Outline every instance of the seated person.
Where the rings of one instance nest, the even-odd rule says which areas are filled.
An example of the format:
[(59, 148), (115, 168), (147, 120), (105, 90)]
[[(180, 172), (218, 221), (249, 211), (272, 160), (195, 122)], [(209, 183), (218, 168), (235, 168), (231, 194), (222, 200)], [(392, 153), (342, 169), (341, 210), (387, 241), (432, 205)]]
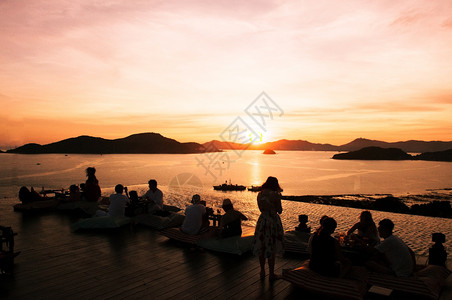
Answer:
[(42, 198), (31, 186), (31, 190), (27, 190), (29, 189), (25, 186), (22, 186), (19, 191), (19, 199), (23, 204), (30, 203), (36, 201), (42, 200)]
[(81, 195), (79, 187), (76, 185), (71, 185), (69, 188), (69, 198), (65, 201), (71, 202), (80, 201), (81, 199)]
[(303, 214), (302, 214), (298, 216), (299, 225), (296, 227), (295, 228), (296, 231), (309, 233), (311, 232), (311, 228), (307, 226), (308, 218), (308, 216)]
[(91, 202), (96, 202), (100, 200), (101, 196), (101, 189), (99, 185), (99, 183), (95, 175), (96, 169), (93, 167), (89, 167), (86, 169), (86, 173), (87, 179), (83, 187), (83, 195), (85, 200)]
[(351, 263), (345, 258), (342, 255), (338, 241), (334, 239), (331, 235), (335, 230), (337, 226), (336, 222), (333, 218), (327, 217), (323, 222), (321, 229), (313, 236), (311, 258), (309, 264), (310, 269), (322, 275), (334, 277), (342, 277), (347, 273), (351, 266)]
[(370, 212), (368, 211), (362, 211), (360, 215), (360, 221), (356, 223), (347, 231), (346, 235), (349, 236), (353, 234), (357, 229), (357, 235), (353, 236), (355, 240), (358, 244), (362, 244), (370, 246), (374, 246), (380, 243), (380, 239), (378, 233), (377, 228)]
[(319, 233), (322, 227), (323, 223), (323, 221), (328, 217), (327, 215), (323, 215), (319, 220), (320, 225), (315, 231), (315, 232), (310, 235), (308, 242), (307, 249), (309, 253), (312, 253), (312, 243), (313, 237)]
[(163, 194), (161, 190), (157, 188), (157, 181), (154, 179), (152, 179), (148, 181), (149, 189), (142, 197), (143, 200), (149, 201), (148, 211), (149, 213), (153, 213), (164, 210), (163, 209)]
[(198, 234), (203, 224), (203, 218), (206, 214), (206, 207), (200, 203), (201, 199), (199, 195), (195, 194), (192, 198), (192, 205), (187, 206), (185, 210), (185, 218), (181, 227), (182, 231), (188, 234), (194, 235)]
[[(124, 217), (125, 215), (125, 209), (130, 200), (129, 199), (127, 195), (128, 193), (127, 187), (124, 188), (123, 185), (119, 184), (115, 186), (115, 194), (111, 194), (110, 197), (110, 202), (108, 212), (109, 213), (99, 210), (96, 212), (96, 216), (103, 216), (120, 217)], [(123, 194), (123, 193), (125, 189), (126, 195)]]
[(408, 246), (398, 237), (392, 234), (393, 233), (394, 223), (389, 219), (384, 219), (379, 222), (378, 231), (380, 235), (384, 240), (378, 245), (371, 249), (373, 250), (373, 257), (371, 261), (366, 262), (366, 267), (372, 271), (381, 273), (390, 274), (401, 277), (406, 277), (413, 274), (415, 266), (415, 258), (414, 254)]
[(435, 244), (430, 248), (429, 249), (429, 255), (428, 262), (431, 266), (432, 265), (446, 266), (447, 254), (447, 253), (444, 246), (443, 247), (443, 243), (445, 243), (445, 235), (441, 233), (433, 233), (432, 236), (432, 240)]
[(205, 207), (206, 207), (206, 213), (203, 215), (202, 220), (201, 232), (203, 228), (206, 228), (210, 226), (210, 221), (209, 216), (214, 214), (213, 209), (209, 207), (205, 206), (207, 205), (206, 201), (202, 200), (199, 203)]
[(234, 236), (241, 236), (242, 232), (241, 223), (242, 220), (248, 220), (248, 218), (240, 212), (236, 210), (234, 210), (233, 205), (230, 199), (224, 199), (223, 202), (222, 207), (225, 213), (221, 218), (220, 223), (220, 236), (223, 238)]

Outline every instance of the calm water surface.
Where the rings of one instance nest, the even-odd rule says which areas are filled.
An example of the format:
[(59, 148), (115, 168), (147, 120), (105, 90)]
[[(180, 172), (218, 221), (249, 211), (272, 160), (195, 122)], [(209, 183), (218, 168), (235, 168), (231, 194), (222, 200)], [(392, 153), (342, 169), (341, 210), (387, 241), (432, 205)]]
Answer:
[[(212, 184), (220, 184), (227, 180), (237, 184), (250, 185), (262, 184), (268, 176), (277, 176), (286, 195), (378, 194), (387, 192), (396, 195), (425, 193), (428, 189), (442, 189), (452, 187), (452, 163), (442, 162), (402, 161), (357, 161), (331, 160), (333, 152), (281, 151), (276, 155), (263, 155), (261, 151), (246, 151), (238, 155), (232, 151), (228, 151), (217, 157), (200, 154), (171, 155), (167, 154), (103, 155), (46, 154), (34, 155), (0, 154), (0, 216), (13, 213), (11, 205), (17, 202), (17, 192), (21, 186), (32, 186), (39, 190), (42, 187), (56, 189), (66, 188), (71, 184), (79, 184), (85, 181), (84, 170), (89, 166), (94, 166), (104, 195), (109, 195), (116, 184), (121, 183), (141, 194), (145, 192), (149, 178), (155, 178), (164, 193), (166, 203), (185, 208), (194, 192), (200, 194), (207, 202), (209, 206), (220, 207), (223, 199), (227, 197), (233, 201), (235, 207), (247, 215), (250, 220), (243, 225), (253, 227), (259, 214), (256, 202), (256, 193), (248, 192), (219, 192), (212, 189)], [(391, 218), (396, 225), (395, 231), (419, 254), (426, 254), (431, 243), (431, 233), (440, 231), (446, 234), (448, 248), (452, 248), (452, 220), (448, 219), (405, 215), (373, 211), (374, 218), (377, 222), (384, 218)], [(334, 217), (338, 222), (338, 231), (344, 231), (357, 221), (360, 210), (349, 208), (283, 201), (283, 214), (281, 215), (285, 229), (296, 227), (298, 214), (307, 214), (309, 218), (309, 225), (315, 228), (321, 215), (326, 214)], [(210, 160), (216, 162), (209, 168), (204, 168)]]

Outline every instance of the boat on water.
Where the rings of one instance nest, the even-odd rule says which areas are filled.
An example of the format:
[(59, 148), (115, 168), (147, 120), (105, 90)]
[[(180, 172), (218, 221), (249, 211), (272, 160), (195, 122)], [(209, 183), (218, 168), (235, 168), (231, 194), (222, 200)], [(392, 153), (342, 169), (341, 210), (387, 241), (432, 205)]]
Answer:
[(227, 191), (241, 191), (246, 190), (246, 186), (234, 184), (233, 185), (230, 181), (229, 184), (226, 182), (220, 185), (215, 185), (213, 186), (214, 190)]
[(262, 189), (262, 187), (260, 186), (250, 186), (249, 188), (248, 186), (248, 191), (257, 192), (261, 191)]
[[(262, 187), (261, 186), (257, 186), (251, 185), (253, 186), (248, 187), (247, 190), (253, 192), (258, 192), (262, 190)], [(281, 189), (280, 192), (283, 192), (283, 189)]]

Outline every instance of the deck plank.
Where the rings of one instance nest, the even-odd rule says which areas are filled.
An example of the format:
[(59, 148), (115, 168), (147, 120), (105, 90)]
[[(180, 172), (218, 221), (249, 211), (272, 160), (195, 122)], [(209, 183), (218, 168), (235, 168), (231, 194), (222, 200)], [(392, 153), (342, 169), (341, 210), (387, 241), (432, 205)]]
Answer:
[[(12, 226), (14, 231), (19, 233), (15, 238), (16, 250), (22, 252), (15, 260), (14, 276), (0, 279), (0, 299), (8, 299), (235, 299), (284, 298), (291, 293), (290, 283), (280, 281), (270, 284), (267, 277), (263, 282), (259, 278), (259, 260), (250, 253), (239, 256), (208, 251), (191, 250), (189, 246), (171, 241), (150, 228), (135, 226), (132, 231), (127, 227), (109, 231), (104, 231), (75, 233), (70, 231), (70, 226), (77, 218), (61, 214), (27, 215), (19, 213), (12, 213), (2, 216), (2, 225)], [(277, 259), (276, 266), (280, 273), (282, 268), (300, 265), (302, 260), (284, 257)]]

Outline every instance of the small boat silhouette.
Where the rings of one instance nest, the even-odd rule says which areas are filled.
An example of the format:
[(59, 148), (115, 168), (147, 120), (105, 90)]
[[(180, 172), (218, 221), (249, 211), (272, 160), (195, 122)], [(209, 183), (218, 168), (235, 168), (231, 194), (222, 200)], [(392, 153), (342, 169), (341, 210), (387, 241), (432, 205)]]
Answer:
[(234, 184), (231, 184), (231, 182), (227, 183), (227, 180), (226, 182), (220, 185), (215, 185), (213, 186), (214, 190), (227, 191), (241, 191), (246, 190), (246, 186)]

